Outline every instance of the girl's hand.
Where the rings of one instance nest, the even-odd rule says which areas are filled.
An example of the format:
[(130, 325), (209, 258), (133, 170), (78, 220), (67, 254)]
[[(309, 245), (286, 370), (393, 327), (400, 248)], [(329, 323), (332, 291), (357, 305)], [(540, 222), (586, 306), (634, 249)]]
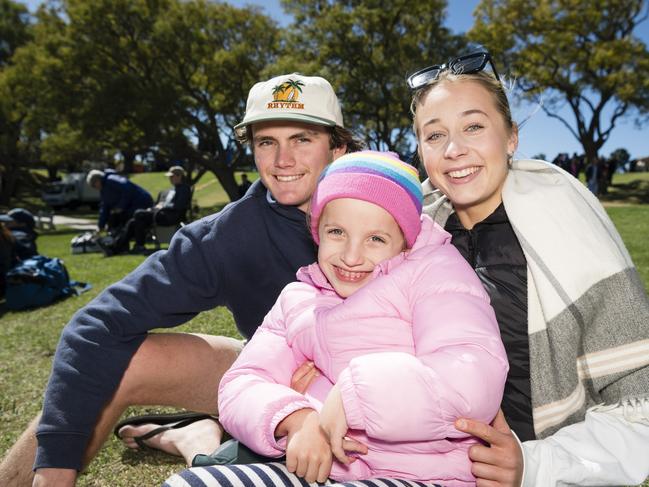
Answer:
[(318, 376), (319, 372), (312, 361), (308, 361), (298, 367), (293, 374), (290, 386), (292, 390), (304, 395), (314, 378)]
[(318, 482), (322, 483), (326, 481), (330, 473), (332, 464), (332, 452), (326, 437), (321, 429), (318, 413), (310, 409), (303, 409), (290, 414), (280, 425), (289, 420), (287, 425), (288, 433), (286, 455), (286, 466), (289, 471), (304, 479), (309, 483)]
[(460, 419), (456, 421), (455, 426), (459, 430), (477, 437), (487, 442), (489, 446), (481, 445), (474, 445), (469, 450), (469, 456), (473, 463), (472, 472), (477, 480), (476, 486), (498, 486), (517, 487), (521, 485), (523, 470), (523, 455), (518, 442), (508, 425), (500, 409), (491, 426), (474, 420)]
[(367, 454), (367, 447), (353, 439), (346, 437), (348, 426), (344, 410), (341, 393), (337, 385), (335, 385), (328, 394), (320, 414), (320, 425), (327, 436), (331, 450), (337, 460), (346, 465), (354, 462), (357, 458), (347, 456), (345, 452), (350, 451)]

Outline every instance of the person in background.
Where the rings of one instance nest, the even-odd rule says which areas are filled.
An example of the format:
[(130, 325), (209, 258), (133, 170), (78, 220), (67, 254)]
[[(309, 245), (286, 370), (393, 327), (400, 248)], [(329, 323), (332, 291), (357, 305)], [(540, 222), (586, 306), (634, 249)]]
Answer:
[(622, 240), (601, 204), (579, 181), (557, 166), (541, 161), (513, 159), (519, 136), (503, 86), (488, 52), (478, 51), (424, 69), (407, 78), (414, 92), (412, 108), (419, 155), (429, 178), (424, 184), (425, 212), (452, 234), (452, 242), (476, 270), (491, 298), (510, 364), (501, 414), (491, 424), (469, 417), (456, 420), (456, 427), (485, 441), (469, 449), (478, 485), (540, 487), (566, 485), (635, 485), (643, 482), (649, 475), (649, 298)]
[(15, 248), (15, 238), (5, 224), (6, 220), (2, 217), (6, 215), (0, 215), (0, 298), (4, 297), (6, 290), (6, 274), (16, 261)]
[(92, 169), (88, 174), (86, 178), (88, 185), (100, 191), (100, 207), (97, 228), (99, 233), (107, 228), (112, 233), (116, 233), (127, 223), (137, 209), (142, 209), (152, 207), (154, 203), (150, 194), (143, 188), (131, 182), (128, 178), (111, 171), (103, 171)]
[(252, 184), (249, 180), (248, 175), (244, 172), (241, 176), (241, 183), (239, 186), (239, 196), (240, 198), (244, 196)]
[(170, 188), (159, 193), (156, 203), (153, 207), (135, 210), (132, 218), (128, 220), (122, 231), (118, 232), (114, 240), (110, 245), (102, 244), (102, 249), (107, 256), (128, 252), (130, 240), (134, 239), (134, 246), (130, 253), (146, 253), (145, 244), (146, 236), (154, 224), (166, 226), (179, 225), (185, 218), (191, 204), (192, 193), (191, 188), (186, 181), (186, 171), (180, 166), (172, 166), (166, 174), (171, 184)]
[(36, 226), (35, 219), (31, 212), (23, 208), (15, 208), (0, 216), (0, 220), (13, 237), (15, 250), (15, 257), (19, 260), (24, 260), (29, 258), (38, 254), (37, 246), (36, 242), (38, 235), (35, 229)]

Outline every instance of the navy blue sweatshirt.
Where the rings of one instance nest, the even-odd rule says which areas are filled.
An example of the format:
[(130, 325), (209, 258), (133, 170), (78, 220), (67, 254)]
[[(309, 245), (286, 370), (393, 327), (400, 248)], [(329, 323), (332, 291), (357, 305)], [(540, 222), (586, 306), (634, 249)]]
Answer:
[(232, 312), (239, 331), (245, 337), (250, 337), (261, 323), (285, 285), (295, 280), (297, 268), (316, 261), (316, 248), (307, 229), (305, 214), (296, 208), (279, 205), (268, 198), (265, 188), (258, 180), (242, 199), (230, 204), (220, 212), (185, 226), (176, 233), (168, 250), (155, 253), (124, 279), (108, 288), (75, 315), (63, 331), (54, 359), (52, 372), (45, 395), (42, 418), (37, 431), (38, 445), (35, 468), (50, 467), (80, 469), (84, 451), (100, 411), (115, 391), (130, 360), (151, 329), (176, 327), (200, 312), (224, 305)]
[(133, 183), (125, 177), (115, 173), (111, 172), (105, 174), (102, 180), (102, 185), (100, 195), (100, 210), (98, 223), (98, 227), (103, 229), (108, 220), (111, 210), (116, 209), (122, 210), (126, 214), (126, 219), (130, 218), (137, 209), (142, 209), (152, 207), (154, 203), (150, 194), (143, 188)]

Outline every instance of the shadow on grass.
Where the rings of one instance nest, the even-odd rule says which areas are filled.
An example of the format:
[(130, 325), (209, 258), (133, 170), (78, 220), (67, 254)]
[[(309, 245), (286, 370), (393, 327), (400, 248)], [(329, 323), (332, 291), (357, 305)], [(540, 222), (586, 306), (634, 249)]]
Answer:
[(638, 204), (649, 204), (649, 181), (645, 180), (633, 180), (628, 183), (620, 184), (620, 183), (609, 186), (607, 194), (600, 196), (600, 200), (604, 202), (615, 203)]
[(178, 471), (182, 470), (184, 467), (184, 463), (181, 457), (177, 457), (154, 449), (137, 450), (126, 448), (121, 457), (122, 461), (125, 465), (134, 466), (145, 464), (158, 466), (171, 465), (178, 465)]

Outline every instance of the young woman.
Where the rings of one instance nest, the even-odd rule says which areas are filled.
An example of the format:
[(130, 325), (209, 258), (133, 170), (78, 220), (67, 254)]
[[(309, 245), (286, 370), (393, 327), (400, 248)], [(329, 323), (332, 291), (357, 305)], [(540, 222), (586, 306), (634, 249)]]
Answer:
[[(456, 423), (459, 430), (475, 434), (491, 445), (472, 446), (470, 453), (479, 485), (551, 486), (558, 485), (614, 485), (642, 483), (649, 474), (649, 299), (620, 236), (597, 199), (582, 184), (560, 168), (542, 161), (512, 159), (518, 143), (518, 134), (499, 75), (483, 70), (492, 62), (488, 52), (479, 52), (421, 70), (407, 79), (414, 92), (412, 108), (419, 155), (430, 179), (423, 184), (427, 205), (424, 210), (453, 235), (453, 242), (479, 275), (495, 309), (510, 364), (502, 411), (492, 425), (466, 418)], [(510, 427), (522, 442), (521, 446), (511, 434)]]
[[(310, 205), (311, 230), (318, 247), (318, 262), (298, 271), (299, 282), (289, 284), (230, 370), (225, 374), (219, 389), (219, 420), (227, 431), (257, 452), (273, 458), (285, 455), (289, 481), (349, 481), (379, 477), (438, 482), (448, 486), (474, 485), (468, 450), (477, 440), (455, 429), (454, 420), (471, 414), (490, 422), (498, 410), (508, 366), (492, 308), (478, 278), (450, 242), (450, 235), (421, 213), (422, 193), (416, 170), (390, 154), (367, 151), (342, 156), (324, 170)], [(289, 387), (296, 368), (310, 360), (321, 373), (304, 395)], [(208, 485), (225, 485), (217, 479), (241, 468), (255, 468), (270, 476), (276, 466), (258, 465), (250, 467), (219, 467)], [(168, 485), (184, 485), (179, 476)], [(252, 483), (261, 479), (255, 473), (247, 479)]]

